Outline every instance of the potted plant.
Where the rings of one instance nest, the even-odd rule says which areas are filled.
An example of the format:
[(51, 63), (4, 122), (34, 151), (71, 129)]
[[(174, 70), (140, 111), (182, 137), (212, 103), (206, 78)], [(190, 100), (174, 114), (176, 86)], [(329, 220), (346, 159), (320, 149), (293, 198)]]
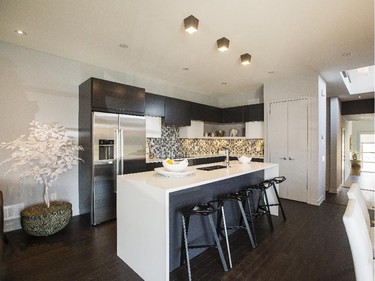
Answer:
[(26, 233), (36, 236), (47, 236), (57, 232), (64, 228), (69, 222), (72, 215), (71, 204), (68, 202), (49, 200), (49, 189), (53, 183), (57, 180), (60, 174), (64, 173), (78, 163), (77, 151), (84, 149), (76, 143), (75, 139), (67, 135), (64, 127), (60, 126), (56, 123), (47, 123), (41, 124), (33, 120), (30, 124), (30, 132), (28, 136), (23, 135), (10, 142), (0, 144), (0, 148), (8, 149), (13, 151), (11, 157), (1, 162), (0, 166), (8, 162), (12, 163), (9, 170), (6, 174), (12, 171), (22, 171), (19, 178), (21, 180), (32, 179), (44, 186), (44, 204), (35, 205), (28, 207), (21, 212), (21, 224)]

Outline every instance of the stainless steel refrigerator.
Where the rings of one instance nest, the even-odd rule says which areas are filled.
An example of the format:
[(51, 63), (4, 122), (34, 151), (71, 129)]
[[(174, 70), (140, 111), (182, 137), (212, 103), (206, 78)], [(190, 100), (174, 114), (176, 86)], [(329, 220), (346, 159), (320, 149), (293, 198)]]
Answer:
[(93, 121), (92, 156), (94, 161), (91, 201), (91, 224), (94, 225), (116, 218), (116, 203), (117, 175), (143, 171), (145, 164), (145, 148), (146, 144), (145, 123), (145, 118), (140, 116), (127, 115), (97, 112), (93, 112)]

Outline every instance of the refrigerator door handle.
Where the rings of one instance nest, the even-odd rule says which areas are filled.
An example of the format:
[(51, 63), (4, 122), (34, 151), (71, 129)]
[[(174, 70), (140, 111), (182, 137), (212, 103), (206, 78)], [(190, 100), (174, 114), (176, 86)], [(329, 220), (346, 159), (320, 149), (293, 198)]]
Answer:
[(117, 175), (119, 175), (120, 169), (120, 146), (119, 131), (118, 129), (114, 129), (115, 150), (114, 152), (115, 156), (114, 167), (114, 188), (113, 190), (116, 194), (117, 190)]
[(120, 156), (119, 154), (120, 168), (119, 175), (125, 174), (124, 173), (124, 134), (123, 136), (124, 132), (123, 129), (119, 129), (119, 139), (120, 141), (119, 146)]

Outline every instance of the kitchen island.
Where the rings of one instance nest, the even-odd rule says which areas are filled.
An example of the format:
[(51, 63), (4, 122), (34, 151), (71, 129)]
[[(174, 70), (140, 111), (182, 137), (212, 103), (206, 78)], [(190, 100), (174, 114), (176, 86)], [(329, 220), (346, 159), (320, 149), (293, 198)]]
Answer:
[[(179, 255), (181, 239), (181, 219), (178, 210), (186, 206), (208, 201), (230, 192), (234, 192), (266, 179), (278, 176), (278, 165), (269, 163), (258, 163), (242, 164), (237, 161), (231, 161), (231, 167), (210, 171), (196, 170), (197, 167), (214, 165), (219, 163), (188, 167), (192, 169), (192, 173), (183, 177), (166, 177), (154, 171), (118, 176), (117, 201), (117, 255), (145, 280), (169, 280), (169, 272), (179, 265)], [(233, 213), (228, 215), (228, 220), (237, 215)], [(272, 209), (273, 214), (277, 215), (277, 209)], [(274, 201), (272, 192), (269, 201)], [(192, 253), (192, 257), (199, 253)], [(191, 232), (195, 233), (193, 227)]]

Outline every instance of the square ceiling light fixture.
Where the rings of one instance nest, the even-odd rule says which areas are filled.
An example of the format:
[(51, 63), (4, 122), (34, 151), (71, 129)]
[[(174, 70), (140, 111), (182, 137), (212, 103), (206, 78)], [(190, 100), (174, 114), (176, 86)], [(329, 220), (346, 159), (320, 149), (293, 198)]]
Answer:
[(184, 19), (184, 21), (185, 31), (191, 34), (197, 31), (198, 30), (198, 26), (199, 20), (192, 15), (190, 15), (190, 16)]
[(229, 42), (230, 42), (227, 38), (223, 37), (223, 38), (217, 40), (218, 50), (222, 52), (227, 51), (229, 48)]
[(372, 92), (374, 92), (375, 88), (374, 73), (374, 65), (370, 65), (372, 66), (363, 67), (355, 69), (343, 71), (340, 72), (342, 78), (347, 88), (350, 95), (361, 94)]
[(246, 65), (250, 64), (251, 60), (251, 55), (247, 53), (244, 54), (240, 56), (241, 62), (241, 64)]

